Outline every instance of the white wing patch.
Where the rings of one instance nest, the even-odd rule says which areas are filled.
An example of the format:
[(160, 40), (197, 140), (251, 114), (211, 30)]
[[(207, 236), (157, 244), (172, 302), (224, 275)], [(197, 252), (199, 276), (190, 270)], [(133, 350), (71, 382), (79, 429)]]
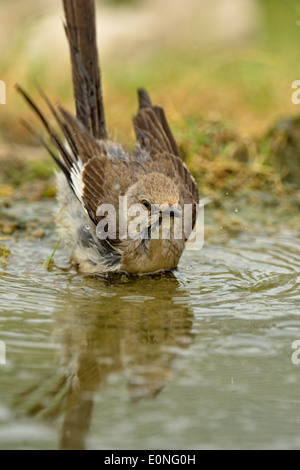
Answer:
[(82, 170), (80, 171), (76, 165), (73, 165), (72, 169), (70, 174), (72, 183), (71, 183), (75, 194), (80, 201), (82, 203), (82, 199), (84, 187), (84, 183), (82, 179)]

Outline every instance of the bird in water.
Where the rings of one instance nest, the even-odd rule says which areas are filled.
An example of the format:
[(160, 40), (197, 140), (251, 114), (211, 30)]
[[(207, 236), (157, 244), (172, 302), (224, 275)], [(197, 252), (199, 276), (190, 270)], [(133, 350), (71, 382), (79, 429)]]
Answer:
[(186, 243), (195, 225), (199, 196), (196, 183), (182, 160), (179, 149), (168, 124), (163, 107), (153, 105), (145, 89), (138, 89), (139, 109), (133, 120), (137, 142), (134, 151), (130, 152), (121, 144), (110, 139), (107, 131), (101, 87), (101, 78), (96, 39), (96, 17), (94, 0), (63, 0), (65, 19), (65, 30), (70, 50), (76, 117), (59, 105), (55, 107), (40, 89), (40, 94), (50, 110), (56, 124), (55, 129), (41, 110), (24, 89), (17, 85), (19, 91), (40, 119), (47, 132), (47, 140), (30, 128), (46, 148), (61, 170), (57, 176), (58, 201), (57, 222), (59, 234), (70, 251), (71, 260), (81, 272), (95, 275), (107, 272), (148, 273), (176, 268)]

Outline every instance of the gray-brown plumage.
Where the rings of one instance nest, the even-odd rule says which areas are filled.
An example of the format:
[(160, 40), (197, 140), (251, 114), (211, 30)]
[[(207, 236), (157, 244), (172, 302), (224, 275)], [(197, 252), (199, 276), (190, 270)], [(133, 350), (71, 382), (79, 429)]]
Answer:
[[(110, 271), (124, 271), (132, 273), (152, 272), (176, 267), (190, 233), (185, 232), (180, 238), (175, 236), (175, 225), (183, 227), (189, 216), (185, 208), (186, 203), (192, 207), (188, 232), (192, 230), (196, 217), (196, 208), (199, 198), (197, 186), (181, 158), (180, 152), (169, 126), (163, 109), (158, 106), (153, 106), (146, 91), (138, 90), (139, 107), (134, 123), (137, 141), (133, 154), (120, 144), (109, 140), (105, 121), (96, 40), (95, 6), (93, 0), (63, 0), (66, 21), (65, 28), (70, 48), (74, 93), (76, 108), (76, 118), (60, 106), (54, 108), (45, 95), (41, 93), (64, 137), (63, 141), (41, 111), (22, 88), (17, 88), (37, 114), (44, 125), (53, 144), (60, 154), (60, 159), (40, 136), (42, 142), (60, 167), (62, 174), (58, 176), (58, 197), (60, 205), (57, 218), (60, 233), (70, 250), (72, 259), (82, 272), (94, 274)], [(133, 215), (124, 217), (120, 205), (126, 195), (127, 210), (135, 204), (141, 204), (146, 215), (139, 226), (139, 233), (134, 238), (129, 235)], [(116, 214), (115, 232), (111, 233), (108, 229), (110, 218), (98, 209), (104, 204), (113, 206)], [(120, 228), (126, 223), (126, 237)], [(168, 214), (169, 227), (164, 222)]]

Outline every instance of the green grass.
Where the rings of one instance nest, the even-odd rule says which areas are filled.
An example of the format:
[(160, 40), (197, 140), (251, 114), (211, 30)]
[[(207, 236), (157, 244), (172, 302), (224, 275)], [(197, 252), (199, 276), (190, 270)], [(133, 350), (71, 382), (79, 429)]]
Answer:
[(53, 260), (56, 250), (58, 249), (60, 242), (60, 240), (59, 240), (54, 249), (51, 255), (49, 256), (44, 264), (44, 267), (47, 269), (49, 269), (53, 266), (54, 262), (54, 258)]

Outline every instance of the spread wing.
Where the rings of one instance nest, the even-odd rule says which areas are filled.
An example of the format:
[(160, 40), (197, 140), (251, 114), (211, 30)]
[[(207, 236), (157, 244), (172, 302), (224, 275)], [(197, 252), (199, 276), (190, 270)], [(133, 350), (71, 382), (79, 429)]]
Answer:
[(59, 132), (52, 127), (49, 120), (37, 105), (19, 85), (18, 90), (38, 116), (45, 128), (53, 145), (59, 151), (61, 158), (57, 157), (46, 141), (31, 128), (27, 126), (47, 149), (65, 175), (72, 190), (87, 212), (91, 220), (96, 224), (98, 224), (97, 209), (100, 204), (112, 204), (118, 213), (119, 201), (119, 195), (124, 195), (129, 187), (141, 177), (146, 171), (145, 167), (139, 162), (134, 160), (129, 152), (120, 145), (109, 141), (95, 139), (80, 121), (59, 105), (56, 110), (41, 90), (42, 97), (46, 102), (59, 129), (65, 141), (60, 137)]
[(84, 202), (85, 206), (89, 208), (89, 214), (93, 221), (97, 224), (101, 218), (97, 213), (97, 208), (102, 204), (111, 204), (116, 212), (116, 217), (118, 221), (119, 200), (119, 196), (124, 196), (128, 188), (137, 181), (146, 172), (144, 167), (137, 162), (130, 160), (111, 159), (106, 154), (101, 157), (93, 157), (85, 166), (81, 178), (83, 184), (82, 189), (81, 198)]

